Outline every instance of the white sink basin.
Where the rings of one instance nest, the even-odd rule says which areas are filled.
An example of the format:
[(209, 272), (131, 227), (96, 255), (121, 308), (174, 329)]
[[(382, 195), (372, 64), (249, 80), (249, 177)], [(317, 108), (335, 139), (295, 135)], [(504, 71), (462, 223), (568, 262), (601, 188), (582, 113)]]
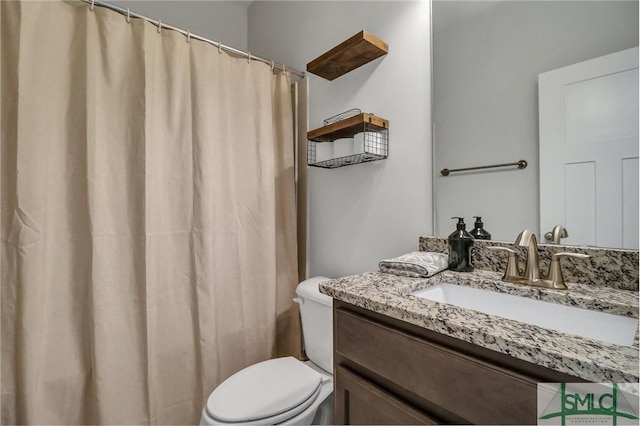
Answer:
[(443, 283), (411, 293), (415, 296), (474, 310), (493, 315), (561, 332), (568, 333), (609, 343), (626, 346), (632, 346), (638, 325), (638, 319), (553, 303), (517, 296), (452, 284)]

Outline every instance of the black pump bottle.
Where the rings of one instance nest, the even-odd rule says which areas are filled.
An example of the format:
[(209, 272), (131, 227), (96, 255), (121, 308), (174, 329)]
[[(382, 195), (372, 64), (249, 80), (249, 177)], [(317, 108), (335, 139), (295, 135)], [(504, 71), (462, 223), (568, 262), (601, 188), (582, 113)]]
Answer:
[(471, 248), (474, 242), (473, 236), (466, 231), (466, 226), (462, 217), (452, 217), (452, 219), (458, 219), (457, 228), (448, 238), (449, 252), (449, 263), (448, 268), (453, 271), (464, 272), (470, 272), (474, 269), (471, 263)]
[(473, 216), (476, 220), (474, 225), (474, 229), (469, 233), (476, 239), (489, 240), (491, 239), (491, 234), (484, 229), (483, 226), (482, 218), (478, 216)]

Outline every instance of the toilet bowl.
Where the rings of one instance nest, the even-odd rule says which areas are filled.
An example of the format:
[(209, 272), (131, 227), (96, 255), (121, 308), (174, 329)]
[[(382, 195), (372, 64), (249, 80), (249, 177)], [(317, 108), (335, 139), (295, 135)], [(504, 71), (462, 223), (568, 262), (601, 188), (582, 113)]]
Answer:
[(203, 410), (200, 425), (238, 424), (266, 424), (270, 425), (283, 424), (331, 424), (333, 408), (333, 377), (331, 373), (333, 361), (332, 334), (332, 299), (318, 292), (318, 284), (329, 279), (324, 277), (315, 277), (301, 282), (296, 289), (298, 297), (293, 300), (300, 304), (300, 308), (306, 353), (310, 360), (305, 362), (300, 361), (293, 357), (275, 358), (252, 365), (236, 373), (223, 382), (211, 393)]
[[(240, 423), (247, 424), (311, 424), (321, 404), (333, 393), (333, 379), (331, 375), (322, 371), (309, 362), (301, 362), (292, 357), (285, 357), (268, 360), (248, 367), (235, 374), (225, 381), (211, 394), (203, 411), (201, 424), (208, 425)], [(327, 420), (331, 422), (330, 414)]]

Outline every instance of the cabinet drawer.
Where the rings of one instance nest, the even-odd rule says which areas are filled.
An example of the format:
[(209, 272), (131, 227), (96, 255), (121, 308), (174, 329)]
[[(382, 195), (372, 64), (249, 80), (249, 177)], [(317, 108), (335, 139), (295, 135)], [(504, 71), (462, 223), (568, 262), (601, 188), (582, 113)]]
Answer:
[(450, 412), (455, 413), (471, 423), (482, 424), (536, 424), (537, 384), (535, 380), (507, 372), (500, 368), (434, 343), (385, 325), (374, 322), (363, 316), (341, 309), (336, 309), (335, 352), (351, 362)]
[(393, 424), (422, 424), (435, 425), (437, 422), (399, 399), (361, 377), (340, 366), (336, 366), (335, 377), (335, 385), (336, 401), (334, 413), (334, 424), (366, 424), (370, 425)]

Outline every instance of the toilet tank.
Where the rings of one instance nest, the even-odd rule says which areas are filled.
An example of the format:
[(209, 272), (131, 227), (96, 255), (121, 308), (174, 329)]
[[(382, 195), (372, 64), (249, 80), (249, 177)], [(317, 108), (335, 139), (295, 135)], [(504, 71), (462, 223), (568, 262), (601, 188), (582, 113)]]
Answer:
[(333, 302), (332, 298), (319, 292), (319, 283), (330, 280), (329, 278), (323, 277), (313, 277), (302, 282), (297, 286), (296, 291), (298, 298), (296, 301), (300, 306), (301, 319), (305, 346), (305, 351), (309, 359), (324, 370), (332, 374), (333, 368), (333, 314), (332, 310)]

